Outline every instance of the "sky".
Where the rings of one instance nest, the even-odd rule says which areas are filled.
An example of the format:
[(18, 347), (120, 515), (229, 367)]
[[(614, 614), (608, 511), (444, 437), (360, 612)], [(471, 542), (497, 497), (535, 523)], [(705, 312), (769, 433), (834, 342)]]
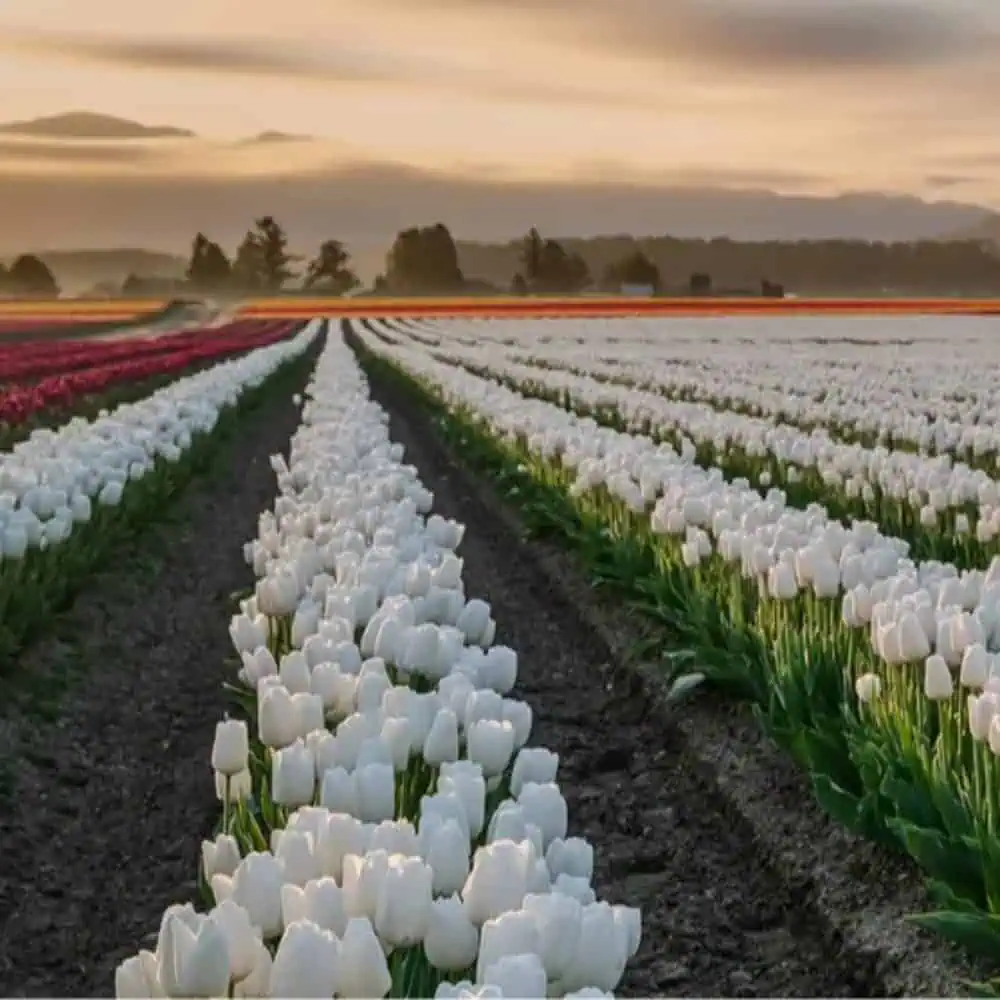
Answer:
[[(1000, 90), (1000, 4), (989, 0), (286, 0), (177, 0), (158, 6), (123, 0), (4, 0), (0, 5), (0, 86), (7, 118), (20, 119), (80, 109), (193, 129), (207, 140), (231, 140), (271, 129), (326, 139), (326, 143), (216, 151), (186, 169), (268, 171), (340, 160), (386, 160), (443, 170), (538, 178), (602, 177), (606, 174), (740, 176), (803, 190), (882, 188), (932, 196), (938, 191), (1000, 203), (1000, 131), (995, 96)], [(87, 169), (126, 169), (122, 160), (108, 164), (94, 156)], [(177, 168), (165, 153), (163, 170)]]
[[(178, 0), (153, 6), (128, 0), (0, 0), (0, 92), (7, 121), (82, 110), (193, 130), (198, 139), (102, 141), (0, 137), (0, 179), (72, 184), (188, 178), (276, 180), (366, 164), (397, 165), (476, 183), (698, 185), (766, 189), (800, 195), (877, 190), (1000, 207), (1000, 4), (995, 0), (281, 0)], [(282, 142), (246, 142), (254, 134), (273, 130), (309, 138)]]

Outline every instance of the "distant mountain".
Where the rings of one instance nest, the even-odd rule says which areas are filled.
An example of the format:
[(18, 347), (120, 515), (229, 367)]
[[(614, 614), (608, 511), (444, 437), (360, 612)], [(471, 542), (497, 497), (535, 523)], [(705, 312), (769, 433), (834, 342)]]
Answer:
[(69, 248), (96, 246), (154, 247), (185, 254), (196, 231), (201, 230), (232, 252), (255, 216), (265, 212), (279, 219), (295, 245), (311, 253), (325, 239), (335, 237), (349, 244), (386, 247), (401, 228), (441, 221), (459, 238), (496, 243), (519, 238), (533, 225), (550, 237), (575, 237), (621, 233), (701, 238), (726, 236), (734, 240), (848, 239), (891, 240), (937, 239), (980, 225), (993, 214), (979, 205), (929, 201), (883, 193), (861, 193), (832, 197), (789, 195), (737, 186), (697, 187), (673, 184), (666, 173), (661, 186), (639, 185), (628, 177), (602, 182), (510, 182), (472, 174), (456, 175), (388, 163), (364, 162), (267, 175), (249, 173), (224, 177), (179, 172), (167, 177), (134, 169), (127, 178), (84, 172), (44, 176), (6, 163), (0, 173), (0, 203), (4, 206), (0, 253), (13, 254), (26, 247)]
[[(113, 248), (108, 249), (55, 250), (38, 252), (38, 256), (49, 266), (62, 289), (71, 294), (86, 291), (100, 284), (107, 283), (119, 286), (130, 273), (145, 277), (179, 278), (183, 276), (188, 260), (178, 255), (137, 248)], [(9, 256), (3, 263), (10, 264)]]
[(996, 245), (1000, 252), (1000, 215), (992, 214), (977, 224), (953, 234), (955, 239), (972, 239), (985, 241)]
[(82, 140), (108, 140), (170, 138), (195, 138), (195, 132), (171, 126), (147, 125), (127, 119), (86, 111), (71, 111), (24, 121), (17, 121), (0, 124), (0, 134), (15, 135), (36, 138)]

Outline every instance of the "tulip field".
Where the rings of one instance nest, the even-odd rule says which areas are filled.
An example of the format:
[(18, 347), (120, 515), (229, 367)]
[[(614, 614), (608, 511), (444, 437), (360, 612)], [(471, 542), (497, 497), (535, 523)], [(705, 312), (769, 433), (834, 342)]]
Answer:
[(122, 399), (117, 387), (126, 386), (126, 394), (141, 393), (152, 380), (169, 379), (187, 370), (276, 341), (287, 335), (293, 324), (287, 321), (239, 321), (209, 331), (195, 330), (145, 339), (115, 340), (111, 342), (67, 339), (35, 345), (13, 345), (6, 349), (0, 343), (0, 425), (0, 439), (10, 444), (12, 434), (17, 435), (56, 414), (87, 406), (101, 408), (113, 399)]
[(465, 595), (459, 547), (465, 526), (431, 513), (434, 498), (389, 439), (383, 413), (369, 401), (359, 367), (342, 341), (333, 338), (317, 365), (288, 458), (272, 459), (280, 491), (273, 511), (261, 515), (258, 536), (245, 547), (259, 582), (229, 626), (242, 664), (231, 685), (242, 715), (218, 723), (211, 761), (222, 812), (216, 836), (203, 844), (201, 872), (208, 913), (175, 904), (163, 915), (156, 946), (122, 962), (116, 974), (116, 995), (300, 997), (604, 996), (614, 989), (641, 939), (639, 910), (596, 901), (592, 883), (594, 845), (568, 834), (567, 804), (556, 781), (559, 757), (545, 748), (525, 746), (532, 728), (532, 706), (510, 696), (519, 672), (516, 650), (493, 642), (497, 627), (487, 601)]
[(751, 702), (769, 735), (808, 773), (818, 802), (835, 821), (911, 859), (927, 879), (930, 910), (912, 919), (996, 962), (1000, 961), (998, 866), (1000, 855), (1000, 444), (991, 362), (997, 358), (997, 320), (970, 317), (944, 325), (937, 318), (755, 320), (741, 317), (670, 323), (652, 320), (375, 320), (353, 326), (370, 365), (389, 365), (420, 391), (459, 451), (500, 485), (536, 529), (559, 537), (583, 557), (593, 578), (660, 625), (673, 647), (692, 656), (663, 658), (664, 679), (680, 692), (711, 685)]
[(2, 536), (0, 571), (0, 659), (10, 664), (28, 637), (44, 630), (51, 615), (70, 600), (93, 566), (109, 555), (123, 513), (139, 515), (144, 505), (160, 503), (183, 477), (186, 463), (196, 456), (199, 439), (210, 433), (235, 402), (291, 357), (302, 352), (317, 332), (315, 326), (291, 338), (301, 323), (244, 321), (200, 337), (196, 333), (109, 344), (65, 340), (42, 346), (22, 345), (0, 350), (0, 443), (8, 449), (0, 458), (0, 528)]
[[(898, 916), (935, 942), (955, 945), (963, 974), (907, 987), (1000, 995), (1000, 831), (1000, 397), (991, 368), (1000, 358), (1000, 319), (987, 316), (450, 316), (282, 318), (277, 307), (215, 326), (144, 336), (0, 344), (0, 994), (26, 996), (572, 998), (649, 995), (893, 996), (885, 970), (900, 955), (858, 954), (832, 940), (686, 756), (669, 720), (592, 639), (583, 607), (564, 607), (535, 562), (534, 538), (565, 553), (593, 591), (630, 614), (670, 711), (683, 714), (701, 699), (748, 707), (830, 824), (873, 846), (876, 867), (925, 889), (921, 910)], [(519, 518), (521, 536), (502, 526), (467, 480)]]

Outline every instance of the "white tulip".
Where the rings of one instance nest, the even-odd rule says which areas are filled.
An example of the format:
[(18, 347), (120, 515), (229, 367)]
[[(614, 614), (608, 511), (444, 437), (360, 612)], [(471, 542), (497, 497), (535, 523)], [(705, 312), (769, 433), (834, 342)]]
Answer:
[(486, 783), (479, 765), (466, 759), (453, 762), (441, 764), (438, 783), (438, 791), (443, 794), (454, 793), (461, 801), (464, 811), (465, 823), (473, 837), (477, 837), (484, 827), (485, 815)]
[(553, 876), (564, 874), (585, 880), (588, 884), (593, 877), (594, 859), (594, 848), (587, 840), (577, 837), (572, 837), (567, 839), (555, 838), (549, 844), (545, 854), (545, 860)]
[(246, 723), (241, 720), (228, 719), (217, 724), (211, 758), (212, 767), (217, 771), (229, 776), (237, 774), (247, 769), (249, 754), (249, 738)]
[(523, 953), (514, 955), (506, 955), (485, 969), (481, 978), (484, 986), (497, 986), (504, 997), (533, 998), (541, 999), (547, 997), (548, 984), (544, 968), (538, 955), (534, 953)]
[(219, 801), (228, 801), (234, 803), (244, 801), (252, 795), (252, 777), (248, 769), (231, 776), (215, 772), (215, 784), (216, 796)]
[(231, 899), (225, 899), (210, 912), (209, 916), (219, 927), (225, 938), (228, 956), (230, 975), (233, 982), (239, 982), (247, 978), (253, 971), (257, 962), (257, 947), (260, 941), (260, 931), (251, 924), (249, 913)]
[(297, 649), (286, 654), (282, 657), (279, 669), (279, 676), (282, 684), (291, 695), (310, 692), (311, 688), (311, 672), (304, 653)]
[(202, 840), (202, 868), (206, 881), (210, 881), (213, 875), (218, 874), (229, 876), (233, 875), (241, 860), (240, 850), (235, 837), (227, 834), (219, 834), (214, 841)]
[(165, 996), (159, 984), (159, 970), (156, 956), (148, 951), (141, 951), (137, 954), (125, 960), (117, 966), (115, 974), (115, 997), (119, 1000), (151, 1000)]
[(270, 973), (269, 997), (276, 998), (330, 998), (341, 989), (339, 970), (340, 949), (336, 937), (308, 920), (300, 920), (287, 927), (278, 946)]
[(557, 838), (565, 838), (568, 825), (568, 808), (559, 788), (553, 781), (545, 784), (530, 782), (523, 785), (517, 798), (527, 820), (537, 826), (541, 830), (546, 848), (551, 841)]
[(260, 647), (264, 647), (267, 641), (267, 633), (266, 618), (262, 616), (252, 618), (245, 612), (232, 617), (229, 627), (230, 638), (236, 651), (241, 654), (253, 652)]
[(351, 918), (341, 941), (340, 959), (339, 994), (344, 997), (385, 997), (393, 983), (388, 968), (385, 953), (377, 938), (369, 920), (364, 918)]
[(504, 957), (525, 954), (537, 955), (540, 943), (537, 925), (533, 914), (526, 910), (520, 909), (515, 911), (506, 912), (486, 921), (481, 927), (479, 952), (477, 957), (476, 976), (479, 982), (484, 982), (486, 970)]
[(420, 858), (391, 855), (389, 861), (388, 869), (380, 887), (373, 921), (376, 932), (388, 950), (413, 946), (423, 940), (427, 930), (432, 899), (433, 870)]
[(953, 679), (947, 663), (944, 657), (938, 654), (933, 654), (925, 660), (924, 683), (924, 691), (927, 698), (931, 700), (946, 700), (951, 697), (954, 689)]
[(515, 733), (513, 725), (509, 722), (483, 719), (471, 724), (466, 733), (468, 758), (481, 766), (484, 776), (488, 778), (502, 774), (506, 768), (514, 749)]
[(285, 881), (284, 868), (281, 862), (268, 852), (252, 852), (244, 858), (231, 879), (219, 874), (212, 877), (211, 886), (216, 899), (220, 902), (229, 897), (248, 912), (252, 923), (259, 928), (265, 938), (272, 938), (280, 934), (282, 928), (281, 905), (281, 888)]
[(443, 820), (432, 814), (427, 820), (421, 822), (420, 837), (420, 850), (424, 859), (432, 869), (434, 893), (440, 895), (449, 895), (462, 890), (470, 871), (470, 842), (467, 830), (454, 819)]
[(308, 920), (340, 937), (346, 928), (347, 919), (342, 890), (334, 878), (327, 876), (307, 881), (302, 887), (287, 882), (282, 888), (281, 895), (283, 920), (286, 926), (301, 920)]
[(315, 761), (309, 748), (300, 738), (296, 741), (272, 754), (272, 766), (271, 797), (276, 804), (291, 808), (309, 804), (312, 800), (315, 790)]
[(175, 914), (167, 914), (158, 944), (159, 982), (167, 995), (175, 997), (221, 997), (227, 994), (231, 978), (229, 953), (225, 934), (216, 922), (210, 918), (202, 918), (195, 929)]
[(447, 972), (464, 970), (474, 963), (478, 952), (479, 936), (477, 929), (468, 918), (465, 907), (458, 895), (454, 894), (433, 900), (428, 919), (427, 931), (423, 941), (423, 948), (429, 963), (435, 968)]
[(546, 784), (556, 781), (559, 762), (558, 754), (544, 748), (529, 748), (525, 747), (518, 752), (513, 765), (510, 783), (511, 793), (516, 799), (526, 783)]
[(855, 691), (858, 698), (864, 705), (872, 702), (881, 694), (881, 681), (877, 674), (871, 673), (867, 673), (858, 677), (855, 683)]
[(534, 849), (528, 841), (516, 842), (503, 840), (494, 842), (477, 850), (473, 860), (473, 868), (461, 893), (470, 919), (477, 927), (507, 911), (519, 909), (528, 890), (529, 876), (536, 860)]
[(284, 748), (295, 742), (299, 735), (300, 720), (291, 695), (283, 686), (271, 686), (265, 689), (259, 700), (258, 730), (260, 739), (265, 745), (274, 749)]

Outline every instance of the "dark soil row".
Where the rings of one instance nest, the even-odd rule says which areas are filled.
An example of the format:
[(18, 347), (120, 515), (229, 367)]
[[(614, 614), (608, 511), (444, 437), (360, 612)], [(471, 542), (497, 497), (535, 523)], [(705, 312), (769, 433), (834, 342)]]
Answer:
[[(113, 996), (116, 963), (153, 941), (165, 906), (194, 898), (201, 838), (209, 833), (217, 811), (209, 761), (214, 729), (226, 706), (221, 686), (233, 670), (227, 629), (235, 592), (253, 583), (242, 555), (243, 544), (255, 534), (258, 514), (272, 505), (276, 487), (268, 456), (286, 450), (299, 418), (290, 396), (304, 386), (307, 364), (297, 385), (276, 394), (248, 416), (207, 476), (191, 483), (166, 521), (151, 525), (132, 551), (122, 551), (117, 565), (96, 577), (46, 639), (24, 655), (20, 672), (33, 678), (36, 698), (0, 719), (0, 751), (14, 758), (14, 786), (0, 803), (0, 995), (16, 997)], [(39, 722), (36, 701), (64, 684), (72, 679), (49, 723)]]
[(872, 961), (846, 953), (832, 953), (819, 920), (760, 858), (750, 832), (728, 810), (703, 772), (692, 764), (677, 730), (656, 710), (644, 691), (613, 668), (613, 655), (578, 610), (557, 592), (526, 546), (482, 503), (482, 490), (442, 444), (425, 413), (379, 377), (372, 380), (372, 397), (390, 413), (392, 438), (405, 446), (407, 460), (418, 466), (423, 483), (435, 493), (435, 512), (464, 521), (469, 526), (462, 547), (467, 593), (490, 600), (498, 626), (498, 640), (519, 652), (519, 693), (536, 713), (533, 741), (556, 750), (561, 756), (560, 781), (569, 804), (571, 832), (589, 838), (596, 848), (595, 884), (601, 898), (642, 907), (643, 944), (618, 991), (621, 996), (883, 996)]

